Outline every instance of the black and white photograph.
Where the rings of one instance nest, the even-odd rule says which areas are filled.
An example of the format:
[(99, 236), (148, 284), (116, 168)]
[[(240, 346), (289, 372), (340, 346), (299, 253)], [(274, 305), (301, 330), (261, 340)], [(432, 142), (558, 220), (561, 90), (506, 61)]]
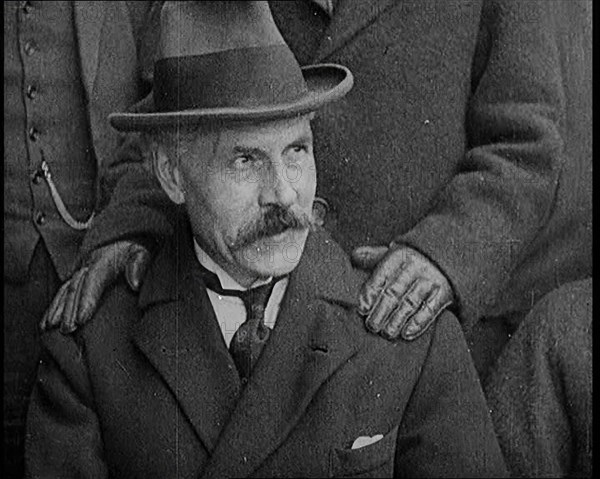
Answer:
[(142, 1), (4, 1), (4, 432), (3, 479), (359, 478), (593, 477), (592, 262), (592, 0), (418, 0)]

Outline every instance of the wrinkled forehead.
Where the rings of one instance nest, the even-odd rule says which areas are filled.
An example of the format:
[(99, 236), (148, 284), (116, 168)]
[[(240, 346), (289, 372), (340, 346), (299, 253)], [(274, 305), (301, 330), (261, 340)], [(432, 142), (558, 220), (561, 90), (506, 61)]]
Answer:
[(258, 122), (213, 122), (194, 125), (174, 125), (167, 128), (158, 129), (148, 133), (147, 141), (151, 143), (157, 143), (182, 152), (193, 150), (197, 153), (202, 152), (208, 153), (206, 157), (213, 157), (241, 148), (258, 149), (266, 151), (283, 149), (290, 144), (299, 141), (312, 141), (312, 134), (310, 122), (313, 118), (313, 113), (289, 118)]
[(311, 137), (311, 130), (310, 121), (313, 117), (307, 114), (302, 116), (284, 119), (273, 120), (265, 122), (241, 123), (230, 123), (221, 127), (217, 131), (219, 138), (219, 143), (223, 148), (238, 146), (261, 147), (267, 148), (271, 146), (276, 147), (291, 143), (300, 138)]

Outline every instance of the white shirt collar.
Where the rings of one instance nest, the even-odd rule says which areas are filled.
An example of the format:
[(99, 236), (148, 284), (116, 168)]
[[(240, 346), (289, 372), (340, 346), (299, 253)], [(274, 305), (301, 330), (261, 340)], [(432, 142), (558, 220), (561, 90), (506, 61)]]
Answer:
[[(194, 239), (194, 246), (196, 257), (201, 265), (210, 271), (216, 274), (221, 284), (224, 289), (241, 290), (249, 289), (242, 286), (236, 281), (220, 266), (199, 246), (195, 238)], [(251, 286), (251, 288), (257, 287), (271, 282), (272, 277), (267, 278), (267, 279), (255, 281)]]
[[(207, 294), (211, 302), (225, 342), (226, 346), (229, 347), (233, 336), (239, 327), (246, 319), (246, 310), (241, 298), (234, 296), (222, 296), (207, 288)], [(195, 253), (200, 264), (217, 275), (223, 287), (229, 289), (246, 290), (230, 276), (202, 250), (194, 239)], [(266, 308), (264, 321), (266, 326), (273, 329), (276, 323), (281, 303), (287, 287), (288, 281), (287, 277), (277, 282), (274, 286)], [(270, 282), (272, 278), (255, 282), (253, 287)]]

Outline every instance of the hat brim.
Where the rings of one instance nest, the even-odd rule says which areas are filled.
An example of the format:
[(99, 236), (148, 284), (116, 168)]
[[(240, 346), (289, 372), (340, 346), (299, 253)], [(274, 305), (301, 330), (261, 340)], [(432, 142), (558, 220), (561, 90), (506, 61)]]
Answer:
[(295, 102), (264, 106), (253, 108), (226, 108), (192, 109), (174, 112), (154, 112), (154, 103), (151, 94), (131, 108), (128, 112), (109, 114), (109, 121), (114, 128), (120, 131), (137, 131), (154, 129), (158, 127), (176, 124), (181, 126), (194, 124), (209, 121), (268, 121), (300, 115), (314, 111), (325, 104), (343, 97), (353, 86), (353, 77), (350, 71), (344, 66), (335, 64), (319, 64), (303, 67), (302, 71), (308, 90), (307, 94)]

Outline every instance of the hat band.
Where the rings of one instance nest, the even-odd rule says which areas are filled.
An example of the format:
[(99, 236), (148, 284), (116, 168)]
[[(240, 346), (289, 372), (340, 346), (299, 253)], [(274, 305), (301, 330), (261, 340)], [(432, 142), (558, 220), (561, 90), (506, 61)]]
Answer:
[(216, 108), (253, 108), (296, 101), (308, 92), (300, 67), (286, 44), (274, 46), (234, 49), (202, 55), (163, 58), (157, 61), (154, 68), (154, 99), (156, 111), (171, 112), (193, 109)]

